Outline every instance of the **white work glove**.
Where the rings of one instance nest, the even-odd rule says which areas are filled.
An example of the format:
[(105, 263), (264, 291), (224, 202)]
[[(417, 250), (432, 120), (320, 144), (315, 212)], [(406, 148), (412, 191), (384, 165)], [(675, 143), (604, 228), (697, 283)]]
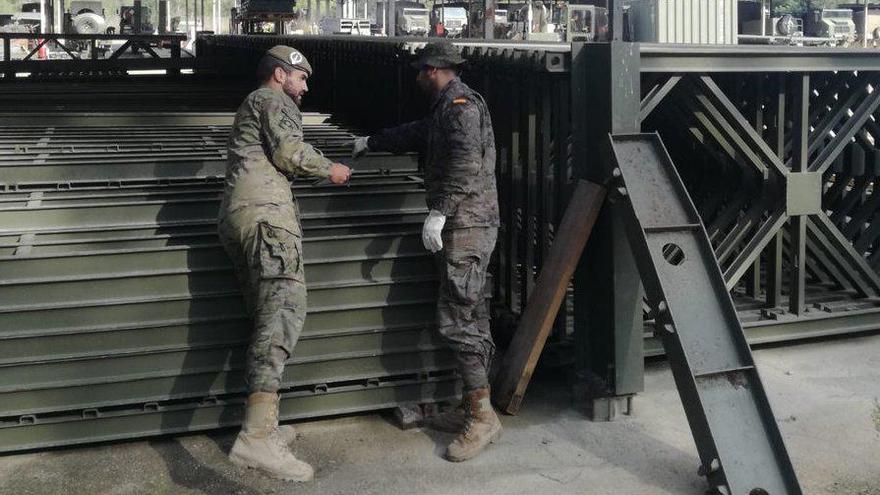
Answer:
[(431, 210), (424, 222), (422, 234), (423, 245), (428, 250), (433, 253), (440, 251), (443, 247), (441, 233), (445, 224), (446, 218), (443, 214), (435, 210)]
[(368, 144), (368, 136), (359, 136), (354, 139), (352, 146), (353, 146), (352, 155), (353, 158), (359, 158), (365, 154), (369, 151)]

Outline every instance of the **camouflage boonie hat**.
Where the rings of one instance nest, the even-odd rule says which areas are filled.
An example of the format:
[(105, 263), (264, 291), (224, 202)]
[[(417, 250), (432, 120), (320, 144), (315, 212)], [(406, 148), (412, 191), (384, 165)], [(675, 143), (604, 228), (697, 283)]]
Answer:
[(427, 44), (419, 53), (419, 58), (411, 63), (412, 67), (419, 69), (425, 66), (440, 68), (451, 68), (459, 66), (466, 63), (460, 52), (451, 42), (444, 40)]
[(283, 45), (276, 45), (267, 51), (265, 55), (275, 58), (284, 64), (289, 70), (296, 69), (304, 71), (311, 77), (312, 72), (312, 68), (305, 56), (300, 52), (294, 48)]

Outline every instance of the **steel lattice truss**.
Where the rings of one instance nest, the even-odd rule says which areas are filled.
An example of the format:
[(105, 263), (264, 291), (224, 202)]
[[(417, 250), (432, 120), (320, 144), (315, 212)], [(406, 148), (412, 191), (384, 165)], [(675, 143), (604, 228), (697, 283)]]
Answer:
[[(704, 221), (728, 288), (765, 305), (765, 314), (781, 318), (786, 313), (798, 316), (815, 309), (833, 311), (835, 306), (859, 304), (874, 308), (880, 285), (877, 269), (880, 262), (880, 219), (877, 215), (880, 198), (872, 192), (880, 169), (879, 128), (876, 115), (880, 101), (880, 72), (826, 72), (735, 75), (651, 75), (642, 102), (642, 116), (648, 126), (655, 126), (671, 143), (677, 164)], [(811, 297), (811, 287), (823, 288)]]

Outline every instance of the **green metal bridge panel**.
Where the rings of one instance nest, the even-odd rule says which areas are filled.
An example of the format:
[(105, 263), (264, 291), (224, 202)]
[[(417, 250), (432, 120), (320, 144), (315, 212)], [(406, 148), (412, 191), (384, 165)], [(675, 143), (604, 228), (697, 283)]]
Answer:
[[(58, 328), (40, 328), (28, 331), (6, 328), (0, 335), (0, 364), (31, 360), (66, 359), (89, 353), (108, 354), (135, 349), (154, 349), (206, 345), (241, 340), (250, 327), (250, 321), (243, 312), (239, 314), (216, 314), (209, 317), (176, 321), (136, 322), (130, 325), (113, 324), (97, 326), (70, 326)], [(434, 301), (426, 301), (420, 304), (370, 308), (314, 314), (308, 318), (300, 341), (305, 342), (315, 339), (333, 339), (341, 336), (390, 332), (420, 327), (432, 327), (434, 323)]]
[[(133, 202), (129, 204), (97, 201), (65, 207), (0, 208), (0, 224), (4, 230), (14, 230), (96, 226), (142, 225), (159, 220), (166, 223), (197, 220), (216, 220), (220, 197), (215, 194), (210, 197), (175, 200)], [(346, 216), (350, 213), (362, 212), (365, 208), (363, 193), (334, 193), (300, 195), (297, 199), (304, 217)], [(375, 192), (370, 194), (370, 210), (378, 212), (417, 212), (426, 211), (423, 191), (404, 191), (400, 192)]]
[[(57, 363), (50, 366), (20, 365), (14, 369), (31, 370), (40, 374), (36, 378), (51, 379), (44, 374), (51, 369), (66, 371), (72, 378), (40, 383), (31, 380), (12, 387), (0, 385), (0, 417), (11, 417), (32, 414), (52, 414), (65, 411), (186, 398), (235, 394), (243, 394), (245, 390), (243, 367), (244, 347), (234, 348), (144, 355), (131, 358), (106, 359), (117, 364), (131, 364), (133, 368), (120, 373), (118, 368), (112, 369), (99, 358), (70, 363)], [(358, 350), (360, 357), (347, 357), (343, 354), (313, 357), (311, 362), (304, 358), (294, 357), (286, 368), (282, 380), (282, 388), (325, 385), (335, 383), (367, 380), (381, 377), (455, 369), (455, 363), (450, 353), (436, 343), (427, 342), (420, 351), (417, 346), (408, 349), (387, 344), (388, 349)], [(155, 358), (155, 370), (143, 365)]]
[[(139, 408), (107, 412), (96, 412), (50, 419), (28, 419), (0, 425), (0, 451), (6, 452), (38, 449), (92, 442), (137, 438), (159, 434), (180, 433), (236, 426), (241, 422), (242, 401), (233, 398), (208, 401), (203, 403), (168, 405), (143, 405)], [(402, 403), (427, 403), (454, 399), (458, 392), (457, 381), (448, 377), (444, 379), (390, 382), (373, 386), (343, 386), (323, 392), (295, 392), (281, 395), (280, 415), (282, 421), (389, 408)]]
[[(48, 285), (78, 280), (95, 281), (106, 279), (136, 279), (152, 275), (187, 274), (196, 275), (214, 271), (228, 272), (231, 268), (224, 250), (219, 246), (204, 245), (193, 248), (173, 247), (156, 250), (143, 249), (108, 252), (99, 251), (49, 256), (0, 256), (0, 290), (23, 285)], [(421, 247), (421, 238), (412, 235), (398, 236), (304, 242), (304, 254), (308, 281), (314, 283), (389, 279), (393, 277), (418, 276), (431, 271), (425, 267), (434, 261)]]

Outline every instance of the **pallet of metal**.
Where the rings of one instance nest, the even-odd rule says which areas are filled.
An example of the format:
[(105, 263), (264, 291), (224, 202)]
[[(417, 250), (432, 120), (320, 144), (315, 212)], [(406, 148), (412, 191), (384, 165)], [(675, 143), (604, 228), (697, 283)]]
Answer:
[[(0, 321), (0, 451), (10, 451), (229, 426), (240, 421), (241, 398), (244, 394), (243, 357), (251, 329), (231, 267), (216, 236), (216, 215), (224, 184), (216, 175), (158, 176), (130, 181), (123, 175), (126, 155), (156, 161), (179, 154), (207, 136), (222, 143), (229, 126), (164, 128), (141, 126), (115, 128), (132, 139), (121, 143), (122, 151), (107, 151), (104, 147), (116, 138), (101, 127), (59, 128), (57, 134), (26, 128), (0, 135), (1, 161), (14, 179), (0, 197)], [(303, 248), (309, 289), (309, 313), (303, 334), (283, 378), (282, 418), (289, 419), (380, 409), (411, 402), (435, 402), (454, 398), (458, 384), (452, 360), (432, 329), (436, 285), (432, 257), (421, 247), (420, 225), (426, 211), (423, 190), (411, 157), (373, 157), (358, 165), (350, 186), (339, 187), (299, 180), (292, 186), (300, 207), (304, 233)], [(61, 159), (60, 174), (55, 181), (22, 181), (21, 166), (7, 160), (17, 146), (39, 146), (43, 158), (29, 156), (27, 168), (53, 167)], [(348, 133), (310, 123), (305, 133), (327, 153), (340, 155)], [(63, 160), (70, 145), (82, 146), (85, 157), (74, 158), (103, 173), (103, 185), (90, 176), (62, 174), (75, 166)], [(137, 147), (162, 142), (149, 153)]]

